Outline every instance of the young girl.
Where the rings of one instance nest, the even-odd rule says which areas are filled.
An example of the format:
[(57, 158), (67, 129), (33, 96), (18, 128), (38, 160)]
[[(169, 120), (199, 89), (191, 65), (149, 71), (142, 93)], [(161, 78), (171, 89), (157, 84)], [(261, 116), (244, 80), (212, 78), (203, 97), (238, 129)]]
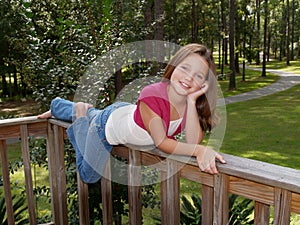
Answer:
[[(166, 153), (190, 156), (195, 156), (201, 170), (213, 174), (218, 173), (215, 161), (225, 162), (222, 156), (210, 148), (200, 144), (204, 137), (204, 133), (211, 130), (216, 124), (218, 119), (216, 114), (217, 86), (215, 66), (211, 52), (205, 46), (198, 44), (190, 44), (181, 48), (170, 61), (165, 70), (162, 81), (146, 86), (141, 92), (136, 105), (124, 102), (116, 102), (102, 110), (93, 108), (90, 104), (81, 102), (76, 103), (57, 98), (52, 101), (50, 111), (38, 116), (38, 118), (48, 118), (52, 116), (67, 121), (74, 121), (67, 129), (68, 136), (76, 152), (76, 162), (81, 179), (87, 183), (93, 183), (99, 180), (103, 171), (113, 145), (123, 144), (129, 146), (137, 146), (141, 148), (157, 148)], [(185, 129), (186, 143), (179, 142), (173, 137)]]

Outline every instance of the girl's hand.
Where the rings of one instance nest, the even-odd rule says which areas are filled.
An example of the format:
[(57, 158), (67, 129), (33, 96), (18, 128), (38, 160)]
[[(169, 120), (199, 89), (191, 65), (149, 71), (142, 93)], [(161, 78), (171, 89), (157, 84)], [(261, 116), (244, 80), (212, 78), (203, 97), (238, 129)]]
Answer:
[(199, 90), (188, 95), (188, 99), (192, 101), (192, 102), (196, 102), (197, 98), (206, 93), (209, 87), (208, 83), (206, 82), (204, 82), (201, 86)]
[(226, 163), (226, 162), (223, 157), (212, 149), (208, 147), (205, 147), (196, 157), (200, 170), (211, 174), (217, 174), (219, 173), (216, 166), (216, 160), (220, 161), (222, 163)]

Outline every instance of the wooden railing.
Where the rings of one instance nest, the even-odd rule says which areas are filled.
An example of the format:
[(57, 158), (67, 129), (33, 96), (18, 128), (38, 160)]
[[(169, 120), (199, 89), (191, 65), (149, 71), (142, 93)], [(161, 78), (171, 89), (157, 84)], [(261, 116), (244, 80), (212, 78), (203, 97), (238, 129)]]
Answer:
[[(141, 180), (139, 165), (157, 166), (161, 174), (161, 218), (162, 224), (180, 224), (180, 178), (183, 177), (198, 183), (202, 184), (202, 225), (224, 225), (228, 223), (229, 205), (229, 194), (231, 193), (251, 199), (255, 201), (255, 211), (254, 216), (255, 224), (265, 225), (270, 223), (270, 207), (274, 206), (274, 225), (285, 225), (290, 223), (291, 211), (300, 214), (300, 171), (293, 169), (257, 161), (224, 154), (227, 164), (218, 166), (220, 175), (211, 175), (200, 171), (195, 161), (184, 162), (186, 158), (182, 157), (170, 157), (157, 150), (149, 151), (141, 151), (129, 149), (121, 146), (116, 146), (111, 153), (128, 159), (129, 220), (130, 224), (142, 224), (141, 186), (138, 185)], [(8, 165), (6, 140), (13, 138), (20, 138), (21, 142), (23, 160), (26, 185), (26, 191), (30, 224), (37, 224), (34, 203), (34, 199), (28, 139), (29, 136), (43, 136), (47, 138), (47, 149), (51, 192), (52, 220), (49, 224), (63, 225), (68, 223), (66, 180), (64, 158), (64, 147), (65, 129), (69, 124), (55, 119), (39, 120), (34, 117), (0, 120), (0, 148), (4, 189), (7, 214), (9, 224), (14, 224), (14, 215), (12, 203)], [(110, 164), (108, 163), (102, 183), (103, 224), (112, 224), (112, 200), (111, 183), (109, 179), (110, 173)], [(79, 211), (80, 224), (89, 224), (88, 199), (88, 186), (78, 179)]]

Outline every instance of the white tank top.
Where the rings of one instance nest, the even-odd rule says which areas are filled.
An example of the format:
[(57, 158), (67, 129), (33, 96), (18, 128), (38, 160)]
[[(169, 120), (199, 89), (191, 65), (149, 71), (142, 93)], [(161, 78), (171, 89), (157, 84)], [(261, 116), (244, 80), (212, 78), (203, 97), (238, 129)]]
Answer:
[[(136, 124), (134, 120), (134, 113), (136, 109), (136, 105), (126, 105), (128, 106), (121, 107), (112, 112), (107, 121), (105, 132), (107, 141), (112, 145), (124, 144), (129, 147), (143, 149), (147, 150), (155, 148), (155, 145), (151, 137), (148, 132)], [(177, 129), (181, 124), (182, 118), (175, 121), (171, 121), (169, 126), (168, 135), (171, 136)]]

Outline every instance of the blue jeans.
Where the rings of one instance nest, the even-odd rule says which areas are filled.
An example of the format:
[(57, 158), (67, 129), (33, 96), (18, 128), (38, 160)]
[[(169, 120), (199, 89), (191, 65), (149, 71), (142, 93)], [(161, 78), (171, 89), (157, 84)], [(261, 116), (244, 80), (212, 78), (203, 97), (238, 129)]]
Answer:
[(101, 178), (107, 161), (108, 160), (113, 146), (107, 142), (105, 134), (105, 128), (108, 118), (113, 111), (118, 108), (130, 104), (125, 102), (116, 102), (102, 110), (91, 108), (87, 110), (87, 116), (76, 119), (74, 107), (75, 103), (70, 101), (59, 98), (55, 98), (51, 104), (51, 114), (58, 119), (73, 122), (67, 129), (68, 136), (76, 152), (76, 162), (78, 171), (81, 178), (85, 183), (95, 183)]

